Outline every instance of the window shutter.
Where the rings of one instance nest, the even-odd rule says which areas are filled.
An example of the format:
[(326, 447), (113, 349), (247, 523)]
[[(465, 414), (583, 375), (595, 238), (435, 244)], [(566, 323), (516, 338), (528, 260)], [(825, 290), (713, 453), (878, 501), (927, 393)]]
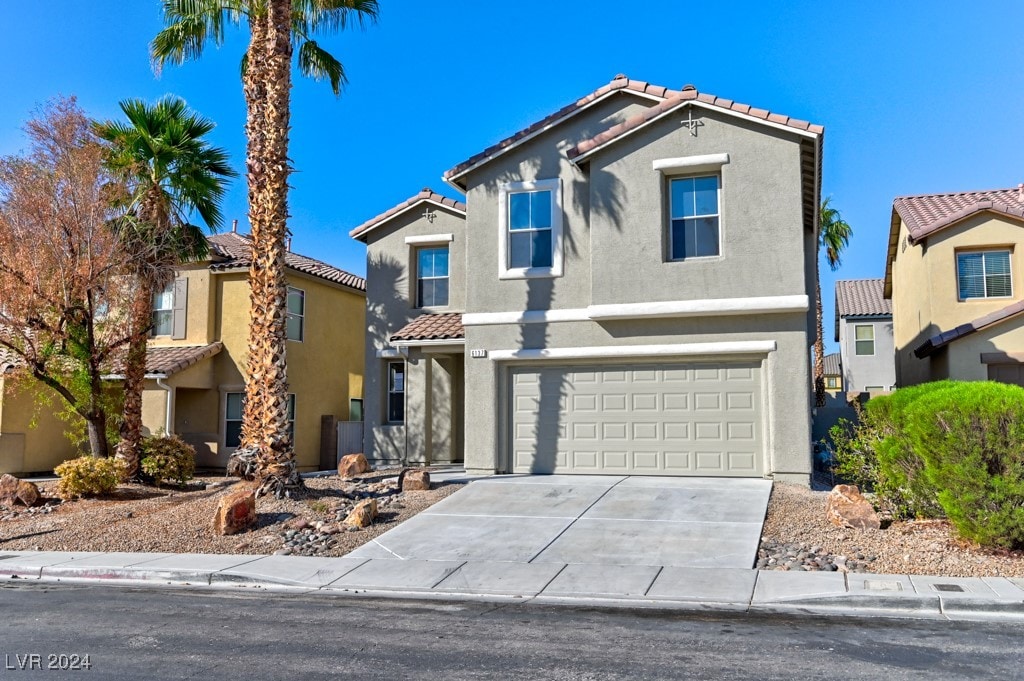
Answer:
[(175, 279), (174, 286), (173, 315), (172, 340), (186, 339), (187, 288), (188, 279), (184, 277)]

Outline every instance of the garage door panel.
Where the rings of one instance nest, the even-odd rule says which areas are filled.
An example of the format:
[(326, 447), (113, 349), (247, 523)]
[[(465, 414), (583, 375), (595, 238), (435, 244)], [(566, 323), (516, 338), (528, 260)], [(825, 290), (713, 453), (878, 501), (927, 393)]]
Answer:
[(762, 426), (759, 405), (760, 363), (690, 363), (516, 368), (512, 370), (511, 429), (514, 472), (599, 473), (637, 473), (653, 475), (760, 475)]

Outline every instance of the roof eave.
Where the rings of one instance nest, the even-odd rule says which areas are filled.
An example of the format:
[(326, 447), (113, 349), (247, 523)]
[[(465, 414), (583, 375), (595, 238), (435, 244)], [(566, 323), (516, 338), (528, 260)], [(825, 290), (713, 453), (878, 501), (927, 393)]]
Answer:
[(349, 237), (366, 243), (366, 235), (418, 206), (424, 203), (428, 203), (447, 210), (463, 217), (466, 217), (466, 210), (458, 208), (454, 206), (449, 206), (429, 198), (424, 198), (418, 200), (368, 227), (360, 226), (350, 231)]

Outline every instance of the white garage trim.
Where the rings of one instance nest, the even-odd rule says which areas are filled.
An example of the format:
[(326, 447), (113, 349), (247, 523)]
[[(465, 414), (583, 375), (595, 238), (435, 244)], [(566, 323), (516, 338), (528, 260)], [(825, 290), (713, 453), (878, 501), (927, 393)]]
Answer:
[(719, 355), (752, 354), (765, 354), (776, 351), (776, 341), (744, 341), (651, 345), (608, 346), (506, 350), (493, 350), (488, 353), (492, 361), (532, 361), (600, 358), (632, 358), (641, 357)]
[(803, 312), (809, 310), (809, 297), (805, 295), (772, 296), (617, 304), (592, 305), (586, 308), (476, 313), (463, 314), (463, 326), (567, 322), (646, 318), (669, 318), (740, 315), (754, 313), (766, 314), (771, 313)]

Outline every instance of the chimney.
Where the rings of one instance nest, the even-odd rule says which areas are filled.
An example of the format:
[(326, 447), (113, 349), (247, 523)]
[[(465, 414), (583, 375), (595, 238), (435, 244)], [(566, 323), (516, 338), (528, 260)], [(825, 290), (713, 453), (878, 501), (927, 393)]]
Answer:
[(238, 220), (233, 218), (232, 223), (232, 233), (237, 233)]
[(291, 249), (292, 237), (288, 237), (286, 240), (286, 251), (291, 252)]

